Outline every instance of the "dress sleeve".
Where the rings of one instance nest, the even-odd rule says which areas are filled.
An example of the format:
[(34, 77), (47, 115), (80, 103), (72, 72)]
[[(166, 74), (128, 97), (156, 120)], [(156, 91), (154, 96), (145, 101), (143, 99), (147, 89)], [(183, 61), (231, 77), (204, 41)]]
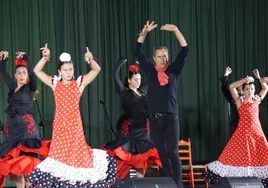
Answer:
[(2, 79), (4, 83), (8, 86), (9, 90), (12, 90), (15, 86), (16, 88), (16, 83), (9, 75), (6, 70), (6, 62), (7, 64), (6, 60), (2, 61), (0, 63), (0, 75), (1, 81)]
[(125, 87), (120, 78), (119, 77), (119, 72), (122, 66), (125, 64), (126, 60), (127, 59), (121, 58), (115, 68), (113, 72), (113, 80), (115, 84), (116, 88), (116, 92), (120, 95), (121, 93), (125, 88)]
[(146, 74), (148, 75), (150, 72), (154, 67), (154, 66), (148, 59), (145, 55), (142, 49), (142, 43), (137, 42), (136, 46), (136, 50), (135, 54), (137, 59), (139, 63), (139, 64)]
[(82, 83), (84, 76), (85, 75), (82, 75), (78, 77), (76, 81), (76, 82), (78, 85), (80, 87)]
[(57, 85), (55, 84), (59, 83), (57, 82), (61, 80), (61, 76), (53, 75), (52, 78), (52, 85), (55, 86)]
[(186, 61), (186, 57), (187, 57), (189, 52), (189, 48), (187, 46), (185, 47), (181, 47), (181, 49), (176, 58), (174, 62), (170, 65), (170, 69), (174, 71), (173, 72), (177, 75), (181, 75), (180, 74), (182, 70), (185, 65)]
[(229, 89), (228, 78), (228, 76), (223, 76), (218, 79), (221, 81), (221, 89), (223, 94), (225, 98), (229, 103), (234, 104), (235, 102), (233, 99), (233, 98)]
[(27, 67), (29, 75), (29, 82), (30, 88), (32, 91), (36, 91), (37, 87), (37, 78), (33, 70), (33, 65), (30, 60), (29, 56), (26, 53), (23, 57), (23, 58), (27, 63)]

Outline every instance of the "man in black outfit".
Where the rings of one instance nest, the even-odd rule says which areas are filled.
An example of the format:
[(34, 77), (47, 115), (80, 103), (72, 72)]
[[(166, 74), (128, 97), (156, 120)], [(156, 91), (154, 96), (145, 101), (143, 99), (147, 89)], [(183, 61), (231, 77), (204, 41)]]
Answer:
[(155, 48), (153, 57), (155, 65), (149, 61), (142, 51), (142, 45), (148, 33), (156, 28), (157, 24), (147, 22), (139, 35), (136, 48), (136, 55), (141, 67), (145, 72), (148, 77), (148, 93), (147, 91), (150, 130), (150, 136), (154, 142), (160, 156), (164, 171), (166, 176), (171, 177), (177, 183), (180, 188), (183, 187), (182, 182), (182, 171), (181, 163), (178, 152), (179, 129), (178, 108), (177, 96), (178, 80), (180, 74), (185, 64), (185, 60), (188, 54), (188, 49), (187, 44), (183, 36), (177, 27), (177, 26), (170, 24), (163, 25), (160, 29), (166, 31), (170, 31), (174, 33), (181, 47), (181, 49), (173, 63), (169, 64), (168, 48), (161, 46)]

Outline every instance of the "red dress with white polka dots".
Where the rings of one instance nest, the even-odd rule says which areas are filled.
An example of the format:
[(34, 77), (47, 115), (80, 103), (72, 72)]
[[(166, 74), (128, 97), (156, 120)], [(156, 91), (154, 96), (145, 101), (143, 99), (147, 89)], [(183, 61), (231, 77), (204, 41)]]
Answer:
[(56, 86), (54, 96), (55, 96), (56, 110), (53, 125), (53, 133), (51, 147), (48, 157), (50, 157), (56, 160), (71, 166), (82, 168), (88, 168), (92, 167), (92, 150), (86, 143), (84, 136), (81, 118), (79, 108), (79, 101), (81, 94), (79, 90), (75, 81), (73, 81), (70, 85), (64, 84), (60, 81)]
[(109, 187), (114, 183), (116, 175), (116, 161), (108, 155), (105, 151), (97, 149), (93, 149), (87, 145), (84, 135), (79, 108), (79, 102), (81, 95), (79, 88), (80, 83), (74, 80), (69, 84), (65, 84), (60, 81), (56, 82), (55, 85), (54, 93), (56, 105), (56, 110), (52, 128), (53, 132), (50, 150), (47, 158), (35, 168), (37, 170), (30, 174), (29, 178), (33, 185), (32, 187)]
[(259, 119), (259, 104), (261, 100), (258, 98), (254, 98), (252, 102), (241, 101), (242, 103), (238, 110), (239, 116), (239, 123), (237, 128), (235, 132), (231, 138), (217, 161), (208, 164), (208, 169), (214, 173), (222, 177), (257, 177), (263, 179), (268, 178), (268, 144), (265, 136), (262, 129)]

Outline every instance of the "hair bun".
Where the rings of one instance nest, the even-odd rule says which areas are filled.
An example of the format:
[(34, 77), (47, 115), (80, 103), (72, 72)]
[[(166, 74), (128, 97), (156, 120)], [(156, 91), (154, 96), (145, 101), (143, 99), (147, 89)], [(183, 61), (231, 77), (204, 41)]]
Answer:
[(133, 72), (138, 73), (139, 69), (137, 65), (130, 65), (129, 68), (130, 71)]
[(65, 53), (65, 52), (61, 54), (59, 58), (61, 62), (67, 62), (71, 61), (71, 57), (69, 53)]

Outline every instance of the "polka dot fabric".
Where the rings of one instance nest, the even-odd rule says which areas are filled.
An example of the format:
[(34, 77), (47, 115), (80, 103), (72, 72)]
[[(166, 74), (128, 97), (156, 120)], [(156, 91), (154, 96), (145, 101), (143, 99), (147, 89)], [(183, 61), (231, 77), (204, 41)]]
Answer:
[(260, 100), (256, 99), (253, 99), (253, 102), (249, 102), (243, 101), (241, 105), (238, 110), (239, 116), (239, 123), (237, 128), (235, 132), (224, 149), (218, 160), (213, 162), (208, 165), (209, 172), (204, 174), (205, 179), (210, 182), (217, 182), (220, 178), (218, 177), (257, 177), (261, 179), (265, 179), (268, 178), (268, 144), (265, 136), (262, 130), (261, 125), (259, 119), (259, 106)]
[(116, 166), (116, 162), (114, 158), (110, 157), (108, 157), (109, 164), (107, 174), (106, 180), (100, 180), (97, 182), (93, 184), (90, 182), (84, 182), (86, 183), (81, 182), (71, 183), (70, 181), (61, 179), (61, 178), (54, 176), (53, 176), (49, 173), (42, 171), (38, 169), (32, 173), (30, 177), (28, 178), (31, 183), (32, 181), (32, 186), (31, 184), (30, 188), (83, 188), (111, 188), (116, 187), (112, 184), (114, 184), (116, 174), (115, 173)]
[(63, 84), (62, 82), (58, 82), (55, 87), (55, 92), (54, 92), (56, 104), (56, 111), (53, 124), (53, 131), (51, 147), (49, 154), (49, 158), (50, 157), (68, 165), (80, 168), (87, 168), (92, 167), (92, 150), (86, 143), (84, 136), (81, 118), (79, 108), (79, 100), (81, 96), (78, 86), (77, 82), (73, 80), (71, 84)]
[(56, 105), (56, 110), (52, 129), (53, 134), (49, 153), (47, 158), (37, 166), (35, 171), (28, 176), (29, 180), (33, 183), (33, 187), (109, 187), (114, 183), (116, 175), (116, 161), (112, 158), (104, 151), (90, 148), (86, 143), (83, 130), (79, 107), (79, 102), (81, 95), (79, 88), (79, 83), (74, 80), (69, 84), (63, 84), (61, 81), (55, 82), (55, 89), (54, 93)]

